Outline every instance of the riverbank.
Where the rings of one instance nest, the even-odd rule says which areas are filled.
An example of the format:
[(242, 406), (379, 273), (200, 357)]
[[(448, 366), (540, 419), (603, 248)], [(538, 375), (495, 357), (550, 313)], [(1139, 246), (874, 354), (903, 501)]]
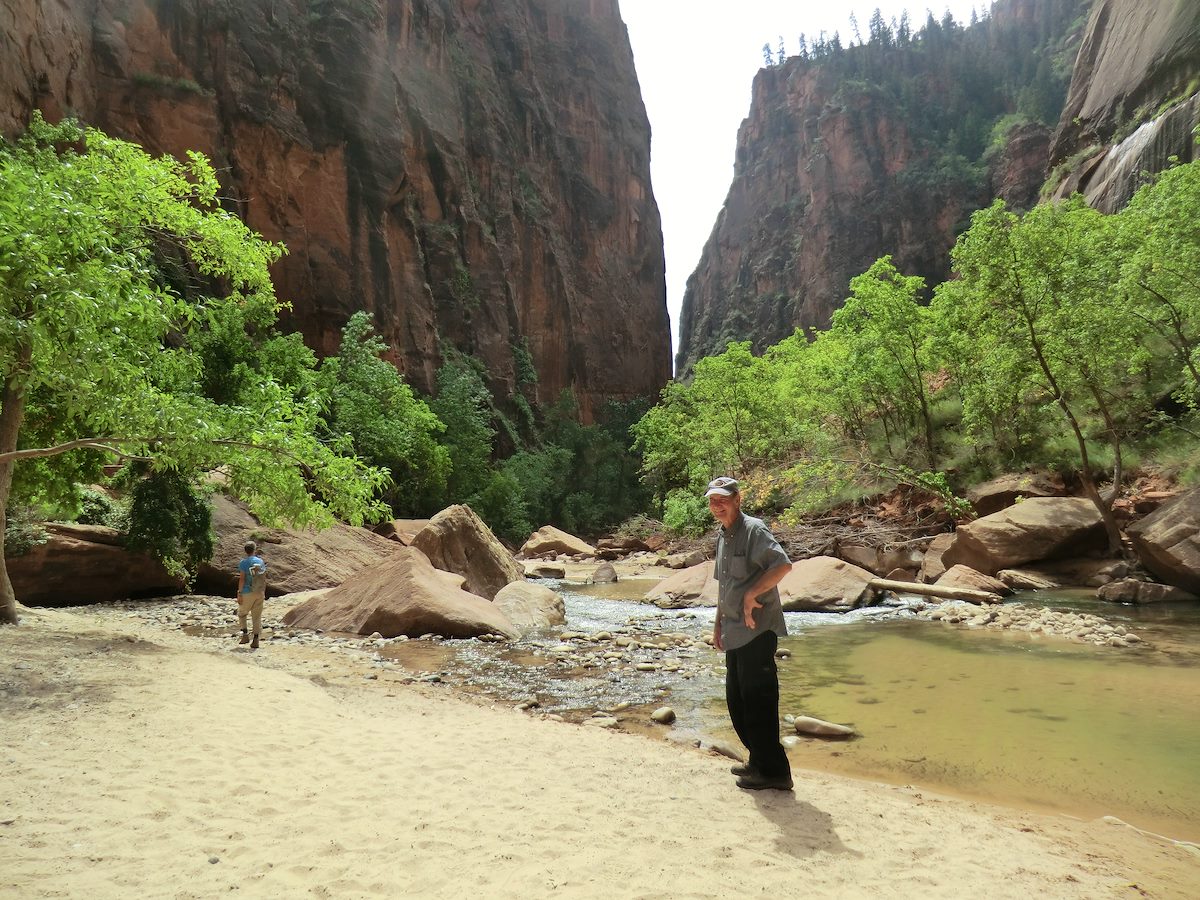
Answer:
[(256, 653), (158, 625), (117, 605), (65, 611), (25, 611), (22, 627), (0, 629), (0, 656), (8, 662), (0, 682), (0, 780), (7, 787), (0, 824), (7, 849), (0, 896), (207, 897), (233, 890), (250, 897), (489, 896), (724, 897), (756, 889), (781, 896), (802, 886), (808, 896), (961, 896), (966, 888), (998, 897), (1194, 896), (1200, 886), (1200, 858), (1193, 850), (1102, 821), (1083, 822), (935, 796), (926, 791), (798, 771), (795, 794), (748, 794), (734, 789), (726, 758), (663, 742), (523, 714), (377, 664), (369, 653), (344, 652), (319, 643), (268, 642)]

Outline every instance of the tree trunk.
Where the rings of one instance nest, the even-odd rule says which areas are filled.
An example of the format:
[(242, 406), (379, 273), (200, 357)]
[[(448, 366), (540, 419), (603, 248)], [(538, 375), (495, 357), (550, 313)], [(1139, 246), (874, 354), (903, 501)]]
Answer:
[[(1111, 501), (1107, 501), (1100, 493), (1090, 468), (1086, 468), (1081, 471), (1081, 479), (1086, 496), (1091, 500), (1100, 513), (1108, 539), (1110, 553), (1121, 554), (1123, 550), (1120, 530), (1112, 510)], [(1114, 487), (1114, 498), (1119, 488)]]
[[(26, 344), (19, 347), (16, 363), (0, 391), (0, 454), (17, 450), (17, 443), (24, 412), (25, 397), (22, 376), (31, 359), (31, 346)], [(10, 497), (14, 460), (0, 461), (0, 625), (18, 623), (15, 594), (8, 574), (4, 552), (4, 536), (7, 523), (7, 504)]]
[(876, 578), (869, 581), (869, 586), (898, 593), (908, 593), (950, 599), (958, 599), (976, 603), (999, 603), (1003, 600), (1000, 595), (992, 592), (975, 589), (953, 587), (922, 583), (898, 581), (880, 578)]

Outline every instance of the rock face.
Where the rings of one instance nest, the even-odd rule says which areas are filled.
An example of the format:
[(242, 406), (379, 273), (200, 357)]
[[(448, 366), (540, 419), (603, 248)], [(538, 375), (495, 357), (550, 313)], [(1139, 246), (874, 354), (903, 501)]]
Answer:
[(952, 545), (942, 554), (941, 562), (948, 567), (961, 564), (987, 575), (993, 575), (1001, 569), (1013, 568), (1032, 561), (1105, 548), (1106, 540), (1100, 515), (1093, 503), (1085, 498), (1034, 498), (959, 527)]
[(212, 559), (200, 567), (196, 581), (196, 590), (233, 596), (237, 583), (236, 568), (247, 540), (255, 540), (259, 546), (258, 553), (268, 565), (267, 579), (269, 596), (336, 586), (357, 572), (387, 558), (399, 545), (364, 529), (339, 524), (323, 531), (272, 529), (262, 527), (243, 504), (218, 493), (212, 500), (212, 526), (217, 539)]
[(1149, 571), (1165, 582), (1196, 594), (1200, 594), (1200, 488), (1180, 496), (1130, 527), (1127, 531), (1142, 562)]
[(289, 626), (365, 635), (378, 632), (385, 637), (407, 636), (416, 637), (429, 633), (462, 638), (494, 633), (514, 639), (520, 634), (499, 608), (486, 599), (462, 590), (462, 577), (436, 569), (419, 550), (398, 546), (387, 560), (353, 576), (341, 585), (288, 611), (282, 620)]
[(487, 526), (469, 506), (455, 505), (439, 512), (412, 540), (409, 545), (423, 552), (435, 567), (463, 576), (465, 590), (491, 600), (504, 587), (510, 583), (524, 580), (524, 569), (508, 552)]
[(533, 629), (561, 625), (566, 622), (564, 601), (560, 595), (545, 586), (522, 581), (512, 583), (501, 589), (496, 595), (493, 601), (495, 606), (509, 619), (513, 626), (523, 633)]
[[(750, 110), (739, 131), (732, 185), (684, 296), (675, 371), (688, 376), (698, 358), (723, 351), (730, 340), (749, 340), (758, 352), (799, 330), (824, 329), (847, 296), (850, 280), (886, 254), (903, 273), (923, 276), (930, 288), (950, 275), (948, 252), (971, 212), (1000, 196), (1025, 209), (1035, 201), (1047, 168), (1048, 130), (1035, 125), (1011, 130), (1007, 149), (984, 167), (983, 147), (962, 147), (946, 155), (956, 140), (944, 118), (947, 99), (966, 89), (973, 91), (968, 116), (998, 119), (1018, 106), (1010, 63), (1021, 59), (1029, 72), (1059, 49), (1081, 4), (1072, 0), (1000, 0), (968, 39), (957, 26), (952, 36), (936, 28), (927, 38), (931, 46), (865, 45), (813, 59), (796, 56), (761, 70), (754, 80)], [(955, 54), (985, 48), (989, 66), (1003, 55), (1005, 73), (944, 69), (940, 41), (954, 42)], [(979, 92), (965, 84), (970, 78), (993, 81), (993, 90)], [(970, 154), (983, 172), (978, 177), (963, 170), (968, 158)], [(1041, 114), (1057, 116), (1057, 104)]]
[[(603, 400), (656, 395), (671, 373), (661, 227), (649, 177), (649, 129), (617, 0), (498, 0), (331, 3), (285, 0), (265, 4), (105, 0), (84, 4), (11, 0), (0, 14), (0, 134), (18, 133), (36, 107), (54, 119), (67, 112), (155, 152), (204, 151), (222, 175), (224, 194), (254, 230), (290, 249), (273, 270), (280, 296), (294, 304), (290, 322), (321, 355), (336, 352), (342, 326), (355, 310), (370, 310), (398, 365), (416, 387), (429, 392), (444, 343), (483, 359), (498, 398), (523, 390), (530, 400), (554, 401), (566, 387), (574, 390), (585, 418)], [(539, 379), (527, 377), (530, 358)]]
[(701, 356), (722, 352), (729, 340), (751, 340), (757, 352), (806, 327), (826, 328), (847, 294), (849, 281), (882, 255), (892, 253), (895, 264), (907, 274), (921, 274), (933, 284), (948, 275), (947, 251), (953, 244), (957, 223), (988, 199), (946, 187), (906, 191), (897, 183), (896, 174), (923, 152), (907, 126), (893, 115), (886, 98), (869, 93), (843, 93), (840, 76), (825, 67), (794, 60), (760, 71), (754, 80), (750, 114), (739, 129), (733, 181), (698, 265), (688, 281), (682, 309), (676, 372), (688, 373)]
[(1058, 197), (1081, 191), (1092, 206), (1111, 213), (1124, 205), (1139, 184), (1142, 171), (1156, 172), (1166, 167), (1171, 155), (1186, 163), (1194, 158), (1195, 150), (1191, 132), (1200, 121), (1200, 91), (1196, 90), (1200, 67), (1200, 4), (1175, 0), (1096, 0), (1092, 6), (1085, 34), (1073, 71), (1071, 85), (1051, 150), (1050, 164), (1067, 170), (1057, 189)]
[(1003, 199), (1009, 208), (1020, 211), (1027, 211), (1038, 202), (1040, 190), (1047, 176), (1050, 145), (1052, 136), (1050, 129), (1039, 123), (1024, 123), (1013, 128), (1009, 133), (1003, 148), (989, 164), (989, 177), (995, 197)]
[(49, 540), (24, 555), (6, 558), (6, 564), (17, 601), (26, 605), (62, 606), (177, 594), (184, 587), (154, 558), (124, 550), (117, 531), (103, 526), (46, 524)]
[(647, 593), (646, 599), (661, 608), (711, 607), (716, 605), (718, 594), (718, 584), (713, 576), (714, 564), (707, 561), (682, 570), (664, 579)]
[(819, 556), (793, 563), (791, 570), (778, 585), (784, 611), (807, 611), (842, 612), (872, 604), (877, 592), (867, 584), (874, 576), (870, 571), (833, 557)]
[(548, 524), (534, 532), (520, 548), (520, 553), (527, 558), (552, 553), (562, 553), (574, 555), (595, 556), (596, 549), (583, 540)]

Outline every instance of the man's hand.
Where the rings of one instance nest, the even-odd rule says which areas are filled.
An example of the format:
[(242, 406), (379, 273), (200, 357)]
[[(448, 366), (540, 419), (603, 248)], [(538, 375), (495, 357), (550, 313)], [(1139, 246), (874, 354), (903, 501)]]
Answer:
[(763, 604), (757, 601), (757, 595), (747, 592), (744, 597), (743, 607), (744, 617), (744, 623), (747, 628), (752, 629), (756, 627), (753, 614), (756, 609), (762, 608)]
[(713, 636), (713, 645), (719, 652), (724, 650), (722, 635), (721, 620), (721, 613), (718, 608), (715, 618)]

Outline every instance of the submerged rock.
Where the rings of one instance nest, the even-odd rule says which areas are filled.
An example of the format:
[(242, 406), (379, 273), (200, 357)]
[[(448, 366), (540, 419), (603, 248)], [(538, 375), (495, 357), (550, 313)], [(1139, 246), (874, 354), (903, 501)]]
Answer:
[(793, 721), (793, 726), (797, 733), (824, 736), (848, 737), (856, 733), (852, 727), (846, 726), (807, 716), (798, 716)]

